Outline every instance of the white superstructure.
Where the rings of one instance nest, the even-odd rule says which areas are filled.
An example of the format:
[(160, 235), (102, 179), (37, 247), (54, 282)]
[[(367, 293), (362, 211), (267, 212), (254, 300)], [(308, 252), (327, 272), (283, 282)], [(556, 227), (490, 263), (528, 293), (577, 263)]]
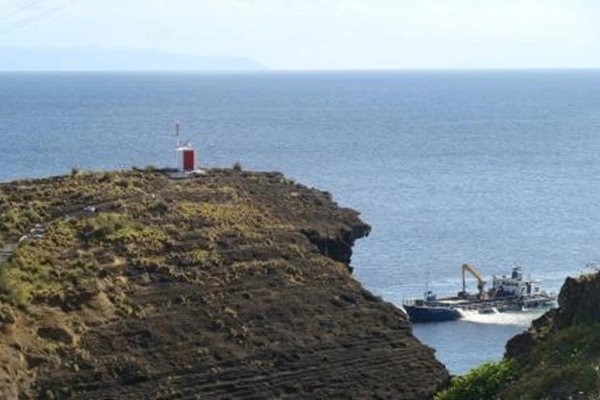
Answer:
[(539, 281), (524, 277), (520, 267), (517, 266), (513, 268), (511, 276), (509, 277), (505, 275), (493, 275), (493, 285), (492, 290), (497, 297), (513, 296), (528, 297), (542, 294), (541, 284)]

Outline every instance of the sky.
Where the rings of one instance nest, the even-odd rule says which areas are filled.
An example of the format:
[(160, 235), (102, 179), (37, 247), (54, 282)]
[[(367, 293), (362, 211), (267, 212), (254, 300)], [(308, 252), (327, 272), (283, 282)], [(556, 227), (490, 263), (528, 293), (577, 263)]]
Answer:
[(534, 68), (600, 68), (600, 1), (594, 0), (0, 0), (0, 47), (61, 47), (100, 46), (108, 48), (145, 48), (192, 55), (248, 57), (272, 69), (295, 70), (429, 69)]

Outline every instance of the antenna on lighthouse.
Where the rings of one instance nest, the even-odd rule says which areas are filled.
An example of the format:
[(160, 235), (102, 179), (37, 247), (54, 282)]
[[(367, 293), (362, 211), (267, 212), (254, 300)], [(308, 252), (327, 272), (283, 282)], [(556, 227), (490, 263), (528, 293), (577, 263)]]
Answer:
[(175, 155), (176, 157), (175, 164), (177, 172), (176, 174), (184, 176), (190, 174), (198, 174), (203, 172), (197, 168), (197, 162), (195, 150), (192, 144), (186, 140), (182, 141), (180, 135), (180, 124), (177, 120), (175, 124), (176, 142)]

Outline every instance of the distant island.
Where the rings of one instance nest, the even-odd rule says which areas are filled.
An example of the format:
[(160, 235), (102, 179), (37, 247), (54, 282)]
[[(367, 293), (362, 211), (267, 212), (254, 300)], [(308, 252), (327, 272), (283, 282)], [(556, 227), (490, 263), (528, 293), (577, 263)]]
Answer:
[(0, 71), (186, 71), (195, 72), (260, 71), (269, 69), (256, 61), (246, 57), (230, 56), (204, 56), (172, 53), (150, 49), (110, 49), (97, 46), (59, 48), (55, 47), (34, 47), (30, 48), (12, 47), (0, 47)]

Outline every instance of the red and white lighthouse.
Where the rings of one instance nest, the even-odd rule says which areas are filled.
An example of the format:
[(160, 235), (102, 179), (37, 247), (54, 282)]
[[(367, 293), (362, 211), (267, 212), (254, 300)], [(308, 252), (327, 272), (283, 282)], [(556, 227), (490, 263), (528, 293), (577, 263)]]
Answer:
[(182, 143), (180, 140), (180, 127), (179, 123), (176, 123), (176, 134), (177, 138), (176, 155), (177, 169), (185, 173), (189, 173), (197, 171), (196, 164), (197, 163), (195, 150), (189, 141)]

